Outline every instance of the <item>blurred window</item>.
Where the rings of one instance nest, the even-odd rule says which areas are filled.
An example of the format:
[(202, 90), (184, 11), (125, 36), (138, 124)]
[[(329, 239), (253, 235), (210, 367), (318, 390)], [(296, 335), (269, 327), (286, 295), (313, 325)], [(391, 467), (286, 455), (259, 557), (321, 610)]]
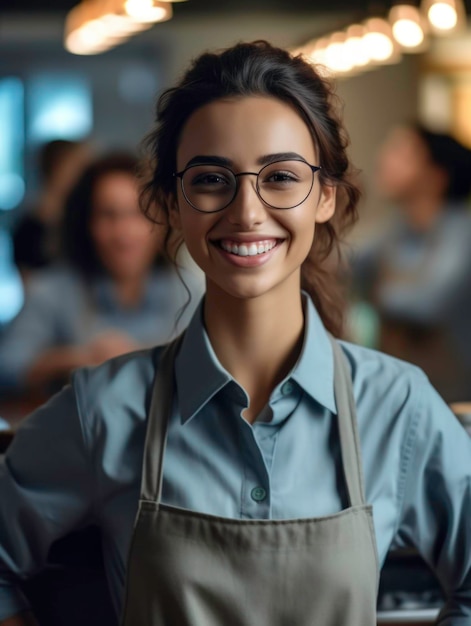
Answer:
[(16, 316), (23, 304), (23, 287), (18, 272), (14, 266), (12, 260), (12, 247), (11, 238), (9, 234), (6, 230), (0, 229), (0, 328)]
[(22, 201), (25, 189), (23, 161), (24, 141), (24, 86), (19, 78), (0, 78), (0, 212), (13, 209)]
[[(91, 134), (93, 123), (93, 113), (91, 88), (87, 80), (79, 74), (43, 72), (36, 74), (24, 81), (17, 77), (0, 77), (0, 218), (9, 228), (14, 223), (14, 219), (2, 219), (2, 214), (6, 218), (6, 212), (16, 208), (23, 201), (25, 194), (25, 157), (35, 151), (40, 144), (56, 139), (81, 139)], [(19, 311), (23, 303), (23, 287), (18, 273), (12, 261), (12, 249), (10, 233), (0, 227), (0, 328), (11, 320)], [(34, 169), (28, 177), (28, 189), (36, 174)]]
[(45, 73), (36, 75), (28, 81), (27, 89), (28, 103), (28, 139), (35, 144), (57, 139), (80, 139), (90, 134), (93, 123), (92, 96), (88, 81), (79, 75)]

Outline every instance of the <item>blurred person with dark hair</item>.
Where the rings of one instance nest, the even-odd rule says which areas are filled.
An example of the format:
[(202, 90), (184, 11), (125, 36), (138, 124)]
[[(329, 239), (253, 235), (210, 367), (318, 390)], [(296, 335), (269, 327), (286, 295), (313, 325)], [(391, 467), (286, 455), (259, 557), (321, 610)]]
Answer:
[(379, 349), (416, 364), (423, 368), (435, 386), (448, 401), (468, 400), (471, 396), (471, 332), (469, 321), (471, 314), (471, 217), (468, 203), (471, 190), (471, 152), (449, 135), (431, 132), (415, 122), (393, 128), (381, 148), (377, 165), (376, 180), (381, 195), (397, 207), (393, 222), (376, 241), (356, 253), (353, 259), (353, 271), (356, 296), (370, 302), (379, 314)]
[[(24, 308), (5, 333), (0, 346), (0, 386), (8, 389), (41, 388), (63, 382), (71, 370), (82, 365), (91, 365), (138, 348), (168, 341), (182, 328), (195, 307), (202, 289), (197, 285), (196, 276), (186, 268), (181, 269), (187, 288), (173, 267), (165, 261), (163, 253), (163, 230), (157, 225), (151, 224), (140, 211), (138, 199), (137, 160), (129, 154), (112, 154), (95, 161), (85, 171), (66, 201), (64, 217), (64, 254), (66, 262), (38, 273), (31, 280)], [(185, 304), (189, 299), (190, 305), (185, 310)]]
[(65, 199), (73, 186), (91, 158), (90, 146), (86, 142), (57, 139), (46, 143), (40, 148), (37, 157), (41, 188), (37, 199), (34, 204), (30, 206), (18, 223), (13, 233), (13, 253), (14, 261), (21, 273), (24, 280), (28, 279), (28, 272), (48, 266), (58, 259), (61, 250), (60, 241), (61, 237), (60, 227)]

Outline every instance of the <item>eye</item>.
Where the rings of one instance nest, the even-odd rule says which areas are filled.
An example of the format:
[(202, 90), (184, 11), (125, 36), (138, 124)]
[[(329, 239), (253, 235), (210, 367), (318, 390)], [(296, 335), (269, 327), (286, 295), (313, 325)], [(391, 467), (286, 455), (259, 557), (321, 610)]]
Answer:
[(229, 182), (223, 175), (215, 173), (209, 173), (205, 174), (196, 175), (191, 182), (192, 185), (220, 185), (229, 184)]
[(309, 185), (312, 181), (312, 171), (310, 166), (303, 160), (287, 160), (272, 163), (263, 168), (259, 175), (259, 186), (269, 191), (290, 192), (299, 188), (299, 186)]
[(299, 178), (294, 172), (287, 170), (273, 170), (263, 173), (261, 178), (260, 183), (264, 188), (283, 189), (292, 186), (299, 182)]
[(193, 189), (194, 192), (199, 193), (208, 193), (223, 192), (234, 187), (234, 182), (229, 172), (219, 170), (215, 170), (206, 166), (199, 166), (188, 170), (184, 178), (184, 184), (189, 188)]
[(281, 183), (292, 182), (296, 182), (298, 179), (293, 173), (285, 171), (276, 171), (271, 173), (265, 178), (264, 182)]

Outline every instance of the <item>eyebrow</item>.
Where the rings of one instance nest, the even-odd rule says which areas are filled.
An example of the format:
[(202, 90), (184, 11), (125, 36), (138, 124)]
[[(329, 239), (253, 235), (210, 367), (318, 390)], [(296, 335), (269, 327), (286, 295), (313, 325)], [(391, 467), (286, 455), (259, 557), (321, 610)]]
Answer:
[[(213, 155), (197, 155), (188, 162), (185, 167), (189, 167), (193, 165), (202, 164), (211, 164), (229, 167), (233, 166), (233, 160), (224, 157)], [(257, 164), (263, 166), (277, 161), (292, 160), (307, 160), (302, 156), (295, 152), (281, 152), (279, 153), (274, 153), (261, 156), (257, 160)]]
[(209, 155), (197, 155), (187, 162), (185, 168), (195, 165), (200, 164), (210, 164), (219, 165), (229, 167), (234, 163), (229, 159), (224, 157)]
[(279, 152), (281, 153), (276, 153), (264, 155), (260, 157), (256, 162), (260, 165), (265, 165), (274, 162), (278, 161), (293, 160), (301, 160), (305, 161), (306, 159), (298, 153), (294, 152)]

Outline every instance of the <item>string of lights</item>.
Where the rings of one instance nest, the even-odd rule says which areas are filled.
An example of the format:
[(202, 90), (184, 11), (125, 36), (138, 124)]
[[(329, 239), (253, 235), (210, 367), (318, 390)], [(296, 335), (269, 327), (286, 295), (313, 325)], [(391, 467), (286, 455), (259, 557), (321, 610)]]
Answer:
[(83, 0), (71, 10), (66, 17), (64, 39), (65, 48), (71, 53), (84, 55), (99, 54), (123, 42), (131, 36), (151, 27), (154, 23), (169, 20), (172, 16), (172, 2), (181, 0), (167, 0), (163, 1), (151, 0)]
[(445, 36), (455, 32), (464, 26), (466, 18), (463, 0), (423, 0), (420, 7), (413, 3), (402, 0), (394, 3), (386, 16), (371, 17), (362, 22), (310, 41), (292, 51), (293, 54), (301, 54), (316, 64), (324, 67), (329, 74), (350, 75), (372, 69), (382, 64), (398, 62), (403, 53), (419, 53), (425, 51), (429, 45), (431, 36)]

